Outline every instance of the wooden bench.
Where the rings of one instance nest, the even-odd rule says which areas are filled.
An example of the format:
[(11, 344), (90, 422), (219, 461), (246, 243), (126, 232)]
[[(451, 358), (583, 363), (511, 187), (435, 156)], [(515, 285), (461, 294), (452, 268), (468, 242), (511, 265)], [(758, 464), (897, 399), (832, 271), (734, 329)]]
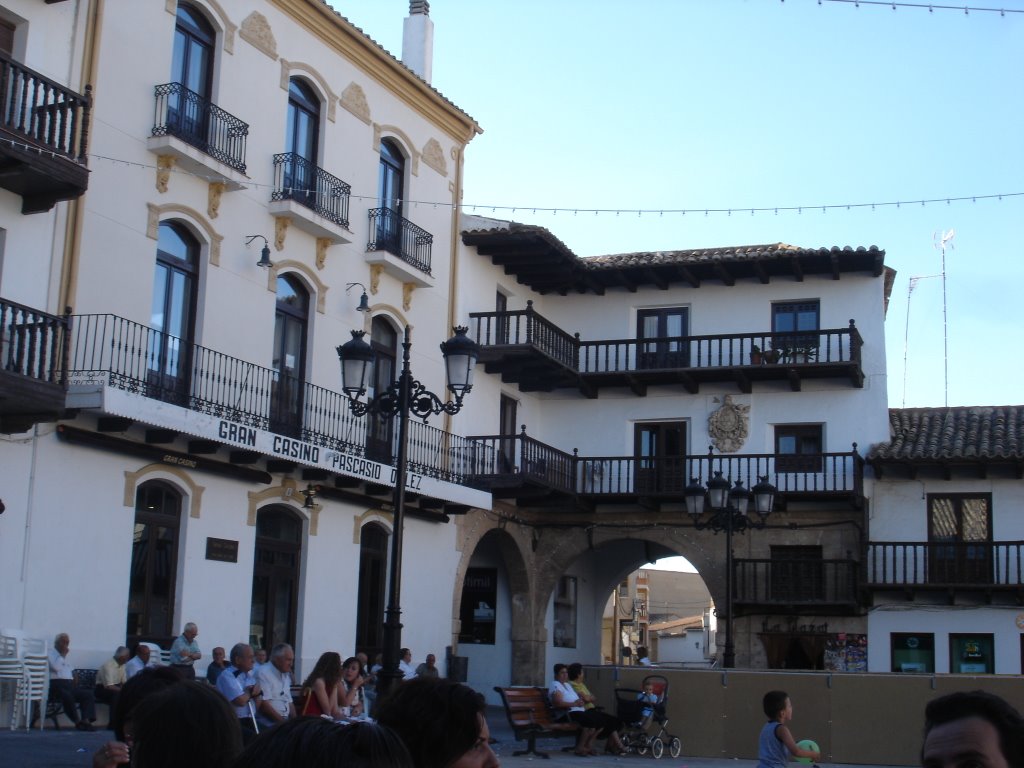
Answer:
[[(547, 690), (539, 687), (501, 687), (497, 686), (493, 688), (501, 697), (507, 718), (516, 738), (527, 741), (527, 749), (512, 752), (514, 757), (529, 754), (544, 758), (549, 758), (548, 753), (536, 751), (536, 740), (538, 736), (552, 736), (579, 735), (579, 726), (564, 719), (556, 719), (555, 712), (550, 703)], [(563, 751), (574, 750), (574, 746), (563, 748)]]

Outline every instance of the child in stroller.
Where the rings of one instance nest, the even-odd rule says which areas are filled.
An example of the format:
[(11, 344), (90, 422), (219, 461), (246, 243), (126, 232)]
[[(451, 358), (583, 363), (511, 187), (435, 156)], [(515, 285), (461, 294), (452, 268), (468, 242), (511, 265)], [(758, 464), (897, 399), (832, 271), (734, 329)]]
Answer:
[[(679, 738), (670, 734), (667, 729), (668, 721), (666, 711), (668, 688), (668, 680), (664, 676), (651, 675), (644, 678), (641, 684), (642, 690), (623, 688), (616, 689), (617, 716), (626, 724), (620, 736), (625, 750), (643, 755), (649, 751), (656, 760), (662, 756), (667, 746), (671, 757), (676, 758), (681, 754), (682, 744)], [(658, 732), (652, 736), (648, 731), (652, 722), (659, 726)]]

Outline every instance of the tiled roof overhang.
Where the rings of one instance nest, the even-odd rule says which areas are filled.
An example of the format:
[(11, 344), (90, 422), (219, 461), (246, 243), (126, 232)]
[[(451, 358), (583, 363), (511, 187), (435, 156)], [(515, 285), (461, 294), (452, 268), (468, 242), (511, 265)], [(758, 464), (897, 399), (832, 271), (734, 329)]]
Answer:
[(579, 258), (546, 228), (503, 221), (501, 226), (485, 229), (468, 229), (462, 232), (463, 243), (473, 247), (523, 284), (541, 294), (591, 293), (600, 295), (610, 288), (623, 288), (631, 291), (650, 286), (662, 289), (681, 284), (696, 288), (708, 281), (732, 286), (740, 281), (754, 280), (767, 285), (774, 277), (802, 281), (806, 275), (826, 275), (838, 280), (843, 273), (866, 273), (876, 277), (883, 275), (885, 251), (875, 247), (806, 249), (781, 243), (761, 245), (706, 249), (631, 253)]
[(1024, 478), (1024, 406), (973, 406), (968, 407), (889, 409), (891, 441), (873, 446), (866, 459), (878, 477), (890, 470), (912, 475), (923, 469), (938, 469), (943, 476), (950, 477), (957, 472), (985, 478), (996, 471), (1001, 475)]

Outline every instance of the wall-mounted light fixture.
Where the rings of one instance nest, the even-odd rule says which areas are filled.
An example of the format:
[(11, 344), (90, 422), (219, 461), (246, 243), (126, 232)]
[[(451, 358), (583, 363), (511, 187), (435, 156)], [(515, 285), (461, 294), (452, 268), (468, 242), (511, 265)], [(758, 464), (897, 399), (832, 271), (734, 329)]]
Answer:
[(314, 500), (317, 494), (317, 487), (312, 484), (308, 484), (306, 489), (301, 492), (305, 498), (303, 505), (303, 508), (308, 510), (314, 508), (315, 504)]
[(347, 283), (346, 290), (347, 294), (353, 287), (358, 286), (362, 289), (362, 293), (360, 297), (360, 301), (357, 310), (361, 312), (368, 313), (371, 311), (368, 301), (368, 297), (365, 286), (357, 282)]
[(270, 259), (270, 250), (267, 238), (261, 235), (252, 235), (247, 237), (246, 243), (247, 247), (254, 239), (259, 238), (264, 241), (264, 245), (261, 251), (261, 257), (257, 264), (258, 267), (265, 268), (269, 268), (273, 266), (273, 263)]

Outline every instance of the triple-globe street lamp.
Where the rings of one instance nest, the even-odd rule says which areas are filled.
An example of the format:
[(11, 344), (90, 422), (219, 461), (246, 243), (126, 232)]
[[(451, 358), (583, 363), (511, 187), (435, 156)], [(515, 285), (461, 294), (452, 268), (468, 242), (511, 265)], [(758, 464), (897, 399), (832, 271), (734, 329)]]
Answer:
[(400, 602), (405, 490), (407, 470), (407, 435), (410, 414), (426, 422), (428, 416), (443, 413), (454, 415), (461, 410), (464, 396), (472, 389), (473, 374), (479, 351), (478, 345), (466, 335), (468, 327), (454, 327), (455, 335), (440, 346), (445, 361), (447, 386), (455, 399), (444, 401), (412, 376), (410, 365), (411, 334), (408, 324), (404, 330), (402, 370), (398, 379), (367, 401), (360, 400), (369, 387), (375, 355), (371, 347), (363, 338), (365, 331), (352, 331), (352, 339), (337, 349), (341, 366), (342, 388), (348, 399), (351, 412), (358, 417), (370, 414), (389, 419), (398, 418), (399, 424), (393, 504), (393, 525), (389, 574), (389, 591), (383, 631), (383, 668), (379, 674), (378, 691), (382, 694), (387, 693), (395, 682), (403, 678), (399, 669), (402, 625)]
[[(735, 647), (733, 637), (733, 559), (732, 536), (734, 532), (743, 533), (748, 529), (763, 530), (772, 511), (777, 490), (764, 475), (750, 491), (743, 487), (742, 481), (736, 481), (734, 486), (730, 487), (730, 480), (722, 477), (722, 471), (716, 471), (705, 489), (698, 478), (692, 478), (685, 490), (686, 508), (697, 530), (712, 530), (715, 534), (724, 531), (726, 535), (726, 593), (725, 644), (723, 658), (723, 668), (735, 668)], [(748, 508), (752, 498), (757, 516), (756, 520), (748, 516)], [(705, 505), (709, 510), (709, 516), (704, 520)]]

